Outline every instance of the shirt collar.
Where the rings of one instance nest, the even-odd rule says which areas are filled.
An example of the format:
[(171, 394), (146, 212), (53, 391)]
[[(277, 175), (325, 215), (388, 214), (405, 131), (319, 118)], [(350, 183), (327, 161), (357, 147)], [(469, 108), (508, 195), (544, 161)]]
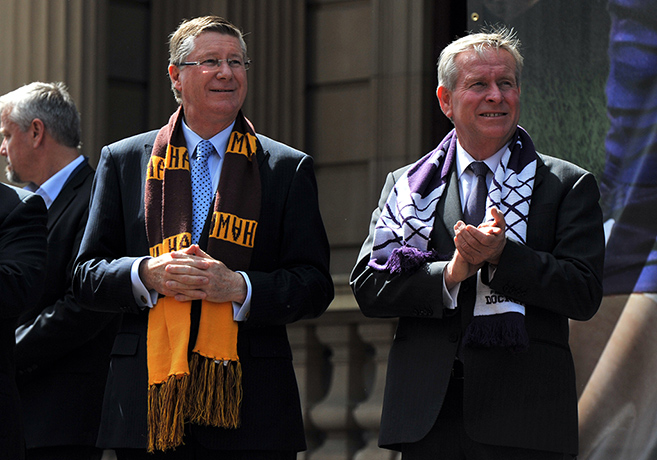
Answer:
[[(459, 179), (472, 162), (476, 161), (461, 145), (457, 139), (457, 150), (456, 163)], [(491, 171), (494, 174), (504, 154), (509, 149), (510, 142), (505, 145), (493, 155), (488, 158), (484, 161)]]
[[(220, 157), (223, 157), (226, 150), (230, 134), (236, 121), (233, 121), (228, 127), (208, 140), (212, 143)], [(188, 150), (191, 154), (189, 155), (195, 155), (196, 147), (203, 138), (202, 138), (186, 125), (184, 119), (182, 123), (183, 132)]]
[(69, 177), (73, 172), (85, 159), (84, 155), (80, 155), (44, 182), (41, 186), (31, 183), (24, 188), (38, 194), (43, 198), (48, 209), (54, 201), (55, 201)]

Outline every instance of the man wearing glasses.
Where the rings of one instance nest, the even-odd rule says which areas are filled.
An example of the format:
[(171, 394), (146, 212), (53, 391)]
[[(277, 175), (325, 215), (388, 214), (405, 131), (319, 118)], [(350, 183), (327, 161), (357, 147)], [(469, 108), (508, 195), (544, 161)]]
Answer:
[(320, 316), (333, 298), (333, 287), (329, 272), (329, 246), (319, 211), (312, 157), (256, 133), (253, 126), (240, 111), (247, 93), (248, 58), (241, 31), (222, 18), (211, 16), (184, 21), (171, 36), (169, 73), (175, 97), (180, 105), (165, 127), (105, 146), (98, 166), (90, 214), (77, 262), (75, 278), (76, 295), (88, 309), (124, 312), (122, 327), (114, 343), (98, 446), (116, 451), (117, 459), (292, 459), (306, 447), (299, 400), (285, 325), (300, 319)]

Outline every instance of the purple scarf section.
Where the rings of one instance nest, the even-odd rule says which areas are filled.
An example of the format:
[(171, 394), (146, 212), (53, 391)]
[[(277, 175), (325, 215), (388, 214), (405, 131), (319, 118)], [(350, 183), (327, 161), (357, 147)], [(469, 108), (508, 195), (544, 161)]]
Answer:
[[(395, 199), (389, 198), (375, 229), (375, 237), (371, 260), (368, 265), (378, 271), (388, 271), (395, 274), (404, 272), (411, 273), (427, 262), (450, 259), (452, 255), (440, 254), (428, 248), (431, 230), (435, 219), (435, 208), (446, 185), (451, 166), (455, 160), (457, 140), (455, 130), (451, 130), (437, 147), (412, 165), (400, 180), (407, 180), (403, 190), (395, 185), (391, 193)], [(404, 197), (400, 197), (399, 193), (411, 193), (412, 203), (404, 203)], [(421, 201), (426, 203), (418, 206)]]

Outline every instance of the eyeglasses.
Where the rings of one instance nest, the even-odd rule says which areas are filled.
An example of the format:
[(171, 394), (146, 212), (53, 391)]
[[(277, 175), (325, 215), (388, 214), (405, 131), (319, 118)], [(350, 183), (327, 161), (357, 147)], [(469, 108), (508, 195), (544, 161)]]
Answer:
[(243, 61), (240, 59), (235, 58), (223, 59), (214, 59), (206, 59), (202, 61), (183, 62), (176, 65), (181, 66), (200, 66), (204, 67), (208, 69), (212, 69), (220, 67), (223, 62), (226, 62), (228, 66), (232, 69), (239, 69), (243, 68), (248, 71), (251, 61), (249, 60)]

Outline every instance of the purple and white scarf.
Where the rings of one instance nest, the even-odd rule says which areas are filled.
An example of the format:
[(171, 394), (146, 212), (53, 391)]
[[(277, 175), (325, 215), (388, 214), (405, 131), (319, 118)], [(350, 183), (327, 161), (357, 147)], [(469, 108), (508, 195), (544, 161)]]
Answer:
[[(452, 166), (455, 162), (457, 139), (456, 133), (453, 129), (435, 149), (413, 164), (399, 179), (394, 186), (374, 230), (374, 242), (369, 266), (377, 270), (393, 273), (413, 272), (426, 262), (451, 259), (451, 254), (438, 254), (429, 248), (430, 236), (434, 225), (437, 205), (444, 192)], [(523, 128), (518, 127), (510, 145), (503, 155), (490, 187), (486, 204), (486, 220), (491, 220), (490, 209), (496, 206), (505, 216), (507, 237), (525, 244), (528, 217), (537, 163), (537, 156), (532, 140)], [(477, 277), (477, 292), (473, 320), (468, 327), (464, 339), (466, 345), (478, 347), (505, 347), (518, 352), (528, 347), (528, 339), (524, 323), (524, 306), (496, 292), (482, 282), (480, 272)]]

